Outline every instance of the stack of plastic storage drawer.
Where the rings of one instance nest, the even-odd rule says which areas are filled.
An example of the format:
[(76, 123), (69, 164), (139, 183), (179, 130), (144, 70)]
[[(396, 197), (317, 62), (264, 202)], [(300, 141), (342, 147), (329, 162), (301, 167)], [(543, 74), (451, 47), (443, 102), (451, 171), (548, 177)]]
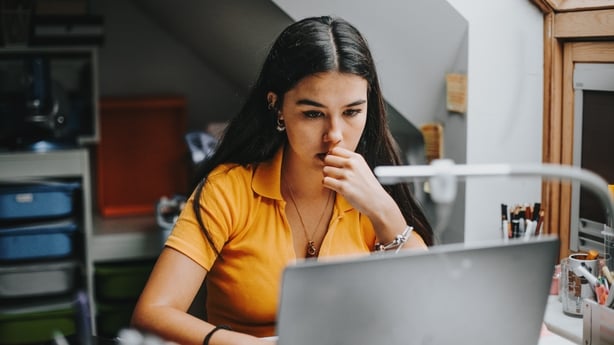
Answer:
[(94, 270), (95, 291), (97, 310), (96, 320), (97, 328), (97, 334), (104, 337), (113, 337), (117, 336), (120, 330), (126, 328), (130, 328), (130, 321), (134, 307), (144, 287), (154, 265), (155, 259), (146, 260), (137, 260), (121, 261), (97, 263)]
[(73, 300), (77, 290), (83, 288), (83, 255), (76, 243), (83, 240), (79, 225), (80, 210), (76, 201), (81, 185), (76, 181), (39, 181), (39, 182), (0, 183), (0, 345), (45, 343), (53, 339), (54, 334), (72, 335), (76, 333), (76, 314)]

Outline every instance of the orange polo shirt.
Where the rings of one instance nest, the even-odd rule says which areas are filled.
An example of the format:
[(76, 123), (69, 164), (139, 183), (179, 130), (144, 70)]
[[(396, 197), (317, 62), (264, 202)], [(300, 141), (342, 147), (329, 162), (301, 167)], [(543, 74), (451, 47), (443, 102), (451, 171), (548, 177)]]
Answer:
[[(227, 324), (237, 331), (262, 337), (274, 335), (275, 324), (282, 272), (285, 266), (296, 262), (291, 230), (285, 212), (286, 203), (283, 199), (280, 190), (282, 154), (281, 149), (272, 160), (258, 165), (245, 167), (234, 164), (220, 165), (208, 176), (201, 198), (201, 213), (205, 224), (222, 255), (222, 259), (218, 259), (199, 227), (192, 209), (192, 197), (187, 203), (165, 245), (184, 253), (207, 270), (207, 309), (208, 321), (214, 324)], [(327, 233), (320, 248), (319, 259), (326, 257), (370, 252), (376, 240), (372, 225), (368, 218), (357, 211), (341, 196), (337, 195)]]

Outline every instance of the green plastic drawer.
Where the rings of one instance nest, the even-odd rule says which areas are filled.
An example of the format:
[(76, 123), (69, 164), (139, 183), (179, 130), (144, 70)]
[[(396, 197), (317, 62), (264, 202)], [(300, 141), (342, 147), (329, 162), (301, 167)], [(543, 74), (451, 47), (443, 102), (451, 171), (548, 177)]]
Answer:
[(0, 307), (0, 345), (11, 345), (41, 343), (53, 340), (54, 331), (67, 336), (76, 334), (76, 314), (70, 300), (67, 299), (40, 301), (39, 303), (31, 302), (23, 304)]
[(100, 263), (95, 265), (95, 277), (96, 299), (104, 301), (135, 300), (139, 297), (146, 283), (155, 261), (134, 261), (106, 263)]
[(125, 302), (121, 303), (97, 303), (97, 311), (96, 322), (98, 335), (111, 338), (116, 337), (121, 329), (128, 328), (130, 327), (130, 322), (135, 304), (136, 303)]

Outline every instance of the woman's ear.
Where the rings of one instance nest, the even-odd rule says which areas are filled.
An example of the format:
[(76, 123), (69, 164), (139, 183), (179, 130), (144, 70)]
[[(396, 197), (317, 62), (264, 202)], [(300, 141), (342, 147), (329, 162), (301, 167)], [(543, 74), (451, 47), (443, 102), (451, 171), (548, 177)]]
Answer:
[(273, 92), (269, 91), (267, 94), (267, 100), (268, 108), (270, 109), (277, 108), (277, 95)]

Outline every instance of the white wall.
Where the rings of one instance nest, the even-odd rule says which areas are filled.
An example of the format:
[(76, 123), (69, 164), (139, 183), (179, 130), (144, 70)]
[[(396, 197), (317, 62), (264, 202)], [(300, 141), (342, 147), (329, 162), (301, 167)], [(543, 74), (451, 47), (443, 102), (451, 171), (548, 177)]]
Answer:
[[(543, 19), (539, 10), (528, 1), (508, 0), (448, 0), (469, 22), (469, 53), (467, 135), (467, 163), (540, 163), (542, 159), (543, 51)], [(509, 204), (540, 201), (541, 197), (541, 180), (529, 178), (524, 180), (486, 179), (472, 179), (467, 182), (466, 197), (465, 242), (499, 238), (499, 218), (492, 216), (500, 214), (500, 204), (504, 202)]]

